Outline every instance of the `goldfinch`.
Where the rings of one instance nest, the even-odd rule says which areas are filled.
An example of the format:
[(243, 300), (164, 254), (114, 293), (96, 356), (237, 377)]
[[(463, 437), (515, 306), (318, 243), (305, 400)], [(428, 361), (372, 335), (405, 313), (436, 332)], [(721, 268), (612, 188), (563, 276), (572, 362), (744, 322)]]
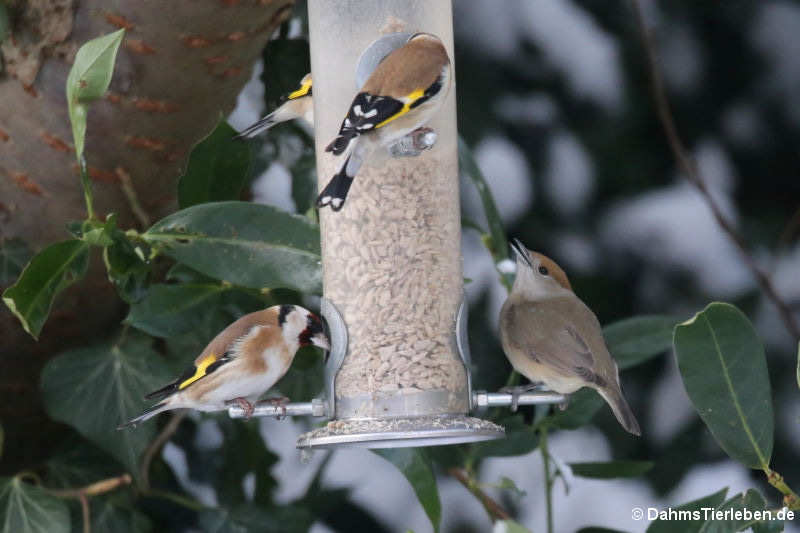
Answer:
[(529, 250), (517, 240), (512, 245), (516, 256), (517, 274), (512, 290), (500, 312), (500, 330), (502, 346), (509, 360), (517, 371), (533, 382), (541, 382), (557, 393), (570, 394), (585, 386), (592, 387), (606, 400), (620, 424), (631, 434), (641, 435), (639, 424), (623, 396), (620, 385), (617, 366), (606, 346), (600, 325), (594, 313), (574, 294), (565, 273), (554, 261), (543, 255)]
[(308, 310), (295, 305), (279, 305), (246, 315), (238, 319), (217, 335), (180, 377), (171, 383), (147, 395), (147, 399), (161, 400), (138, 416), (123, 424), (119, 428), (135, 425), (164, 411), (182, 408), (190, 408), (202, 411), (226, 410), (229, 405), (239, 405), (244, 409), (246, 418), (252, 415), (255, 401), (272, 387), (288, 370), (299, 347), (313, 345), (329, 351), (330, 344), (320, 319)]
[(253, 137), (279, 123), (296, 119), (302, 118), (313, 127), (314, 123), (312, 89), (312, 78), (310, 73), (301, 78), (300, 87), (286, 96), (286, 101), (273, 112), (263, 117), (258, 121), (238, 134), (235, 138), (248, 138)]
[(347, 152), (347, 157), (336, 174), (318, 196), (317, 204), (319, 208), (329, 205), (335, 212), (342, 208), (354, 177), (365, 160), (376, 146), (388, 146), (426, 123), (437, 111), (448, 93), (451, 83), (450, 61), (442, 42), (432, 34), (418, 33), (411, 36), (405, 44), (392, 52), (380, 62), (352, 102), (337, 137), (327, 146), (326, 151), (338, 156)]

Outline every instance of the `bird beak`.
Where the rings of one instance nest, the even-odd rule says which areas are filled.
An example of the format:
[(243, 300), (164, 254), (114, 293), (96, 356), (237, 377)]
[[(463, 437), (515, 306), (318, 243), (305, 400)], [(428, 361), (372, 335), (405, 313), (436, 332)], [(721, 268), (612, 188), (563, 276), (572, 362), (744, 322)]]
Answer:
[(311, 343), (315, 346), (319, 347), (326, 351), (330, 351), (331, 347), (330, 342), (327, 336), (324, 332), (321, 332), (316, 334), (311, 337)]
[(526, 247), (517, 239), (512, 239), (510, 244), (516, 258), (526, 264), (528, 267), (532, 268), (532, 264), (531, 260), (530, 255)]

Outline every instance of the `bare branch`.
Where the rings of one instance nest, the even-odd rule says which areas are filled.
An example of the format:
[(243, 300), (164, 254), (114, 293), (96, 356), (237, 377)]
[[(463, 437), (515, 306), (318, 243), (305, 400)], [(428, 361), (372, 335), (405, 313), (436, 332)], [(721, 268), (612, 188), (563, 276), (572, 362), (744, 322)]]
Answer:
[(701, 194), (721, 229), (727, 234), (739, 251), (746, 266), (751, 272), (764, 294), (777, 308), (786, 328), (795, 339), (800, 338), (800, 326), (793, 315), (789, 306), (778, 294), (769, 276), (756, 262), (750, 253), (744, 240), (724, 214), (701, 177), (698, 169), (685, 147), (678, 133), (665, 92), (663, 81), (656, 59), (654, 46), (643, 16), (640, 0), (631, 0), (643, 46), (646, 52), (648, 68), (651, 80), (651, 90), (658, 115), (666, 135), (668, 143), (680, 169), (687, 179)]
[(155, 455), (161, 448), (172, 436), (187, 413), (186, 410), (172, 415), (169, 421), (162, 430), (144, 452), (140, 469), (140, 481), (141, 489), (145, 492), (150, 491), (149, 476), (149, 471), (150, 465)]
[(480, 488), (475, 480), (471, 478), (467, 471), (463, 468), (455, 467), (448, 469), (448, 474), (455, 478), (481, 502), (493, 522), (500, 520), (511, 520), (512, 518), (504, 508), (497, 502), (489, 496)]

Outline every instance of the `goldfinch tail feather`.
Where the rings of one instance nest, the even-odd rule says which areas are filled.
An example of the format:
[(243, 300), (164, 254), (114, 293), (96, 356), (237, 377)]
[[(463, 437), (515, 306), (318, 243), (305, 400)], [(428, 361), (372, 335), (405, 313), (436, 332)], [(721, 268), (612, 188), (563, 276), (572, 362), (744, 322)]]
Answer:
[(262, 118), (257, 122), (233, 137), (235, 139), (251, 138), (260, 133), (269, 129), (273, 126), (278, 123), (274, 112)]
[(168, 401), (164, 401), (152, 406), (146, 410), (140, 415), (118, 426), (117, 429), (119, 430), (136, 425), (162, 412), (171, 408)]
[(343, 206), (354, 178), (348, 174), (347, 168), (350, 157), (348, 159), (337, 174), (333, 176), (327, 185), (319, 195), (316, 202), (318, 209), (330, 205), (331, 209), (338, 212)]

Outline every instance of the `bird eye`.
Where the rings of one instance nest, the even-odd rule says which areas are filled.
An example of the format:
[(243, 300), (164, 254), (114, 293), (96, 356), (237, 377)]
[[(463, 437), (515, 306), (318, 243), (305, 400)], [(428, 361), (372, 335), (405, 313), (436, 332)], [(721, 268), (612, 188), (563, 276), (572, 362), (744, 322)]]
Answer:
[(538, 269), (539, 273), (543, 275), (548, 275), (549, 271), (548, 270), (545, 266), (539, 266)]

